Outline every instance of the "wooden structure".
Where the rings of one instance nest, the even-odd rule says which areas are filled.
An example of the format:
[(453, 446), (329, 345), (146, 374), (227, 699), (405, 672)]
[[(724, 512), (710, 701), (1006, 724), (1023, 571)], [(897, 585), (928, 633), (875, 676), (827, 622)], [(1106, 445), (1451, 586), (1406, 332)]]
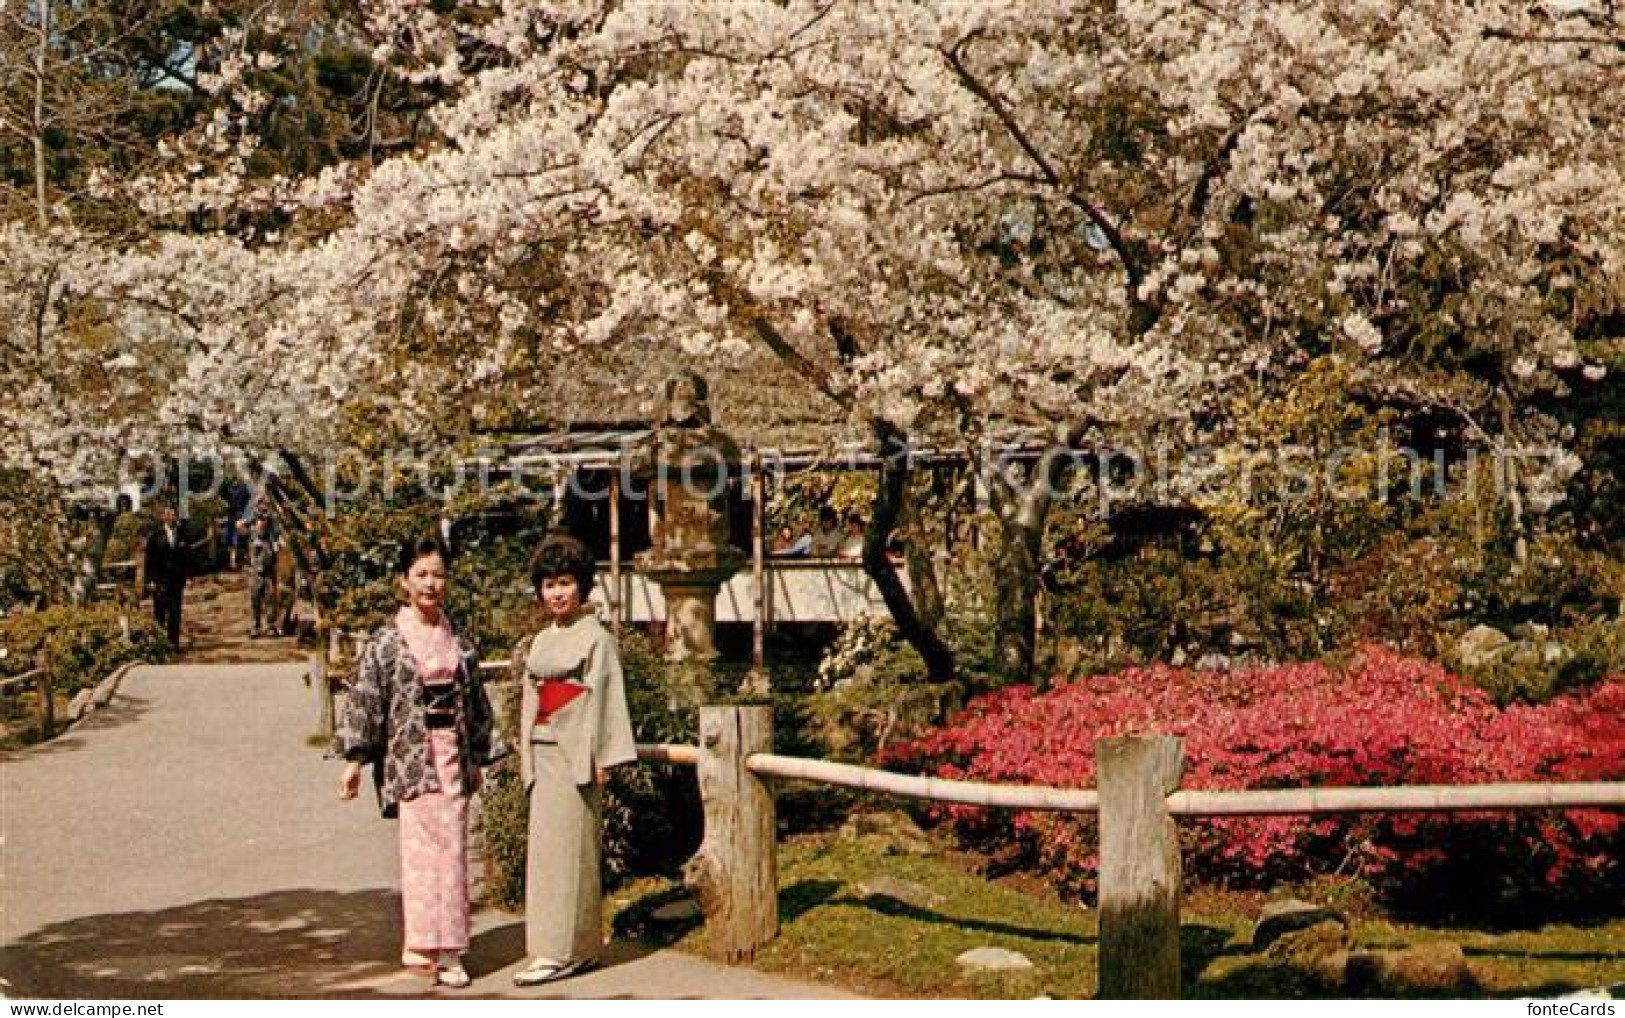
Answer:
[[(1178, 942), (1181, 873), (1175, 818), (1365, 812), (1440, 812), (1588, 808), (1625, 809), (1625, 782), (1521, 783), (1223, 791), (1180, 791), (1183, 741), (1171, 736), (1133, 736), (1096, 741), (1098, 789), (997, 784), (901, 774), (862, 766), (773, 754), (771, 707), (755, 705), (703, 705), (700, 710), (700, 745), (638, 744), (641, 762), (697, 768), (705, 822), (703, 845), (685, 868), (685, 879), (705, 915), (711, 952), (728, 961), (748, 960), (777, 934), (777, 860), (772, 779), (802, 780), (922, 800), (1009, 809), (1098, 813), (1101, 831), (1099, 890), (1100, 995), (1146, 999), (1178, 996), (1181, 990)], [(510, 662), (494, 659), (479, 664), (482, 673), (505, 673)]]
[(713, 952), (733, 960), (748, 958), (776, 934), (776, 852), (771, 835), (772, 803), (765, 777), (793, 778), (924, 799), (1018, 809), (1099, 812), (1101, 829), (1100, 898), (1100, 996), (1144, 999), (1176, 997), (1181, 991), (1178, 941), (1180, 867), (1174, 817), (1311, 814), (1320, 812), (1453, 811), (1568, 808), (1625, 808), (1625, 782), (1541, 783), (1201, 792), (1176, 790), (1183, 762), (1182, 740), (1165, 736), (1127, 737), (1096, 742), (1100, 790), (998, 785), (895, 774), (875, 769), (750, 751), (771, 743), (768, 707), (704, 707), (701, 746), (639, 745), (640, 761), (699, 767), (706, 822), (705, 844), (690, 866), (691, 881), (706, 919)]
[[(751, 624), (758, 634), (765, 627), (780, 623), (845, 622), (867, 615), (884, 615), (887, 610), (879, 592), (856, 559), (776, 559), (763, 556), (722, 583), (715, 600), (716, 622)], [(666, 602), (659, 585), (640, 573), (629, 570), (606, 569), (600, 563), (600, 575), (610, 572), (607, 581), (595, 585), (589, 598), (620, 623), (663, 622), (666, 617)], [(907, 586), (907, 573), (901, 574)]]
[(1099, 928), (1099, 997), (1115, 999), (1174, 999), (1180, 997), (1179, 910), (1181, 887), (1181, 866), (1177, 831), (1166, 805), (1166, 796), (1176, 788), (1184, 764), (1181, 740), (1171, 737), (1138, 738), (1126, 737), (1098, 740), (1096, 747), (1100, 791), (1098, 888)]
[(707, 706), (700, 707), (700, 748), (695, 761), (705, 816), (703, 843), (684, 868), (684, 881), (706, 915), (708, 946), (713, 955), (727, 962), (746, 962), (778, 933), (775, 807), (773, 795), (763, 777), (748, 766), (752, 756), (772, 748), (771, 708), (766, 706)]
[(36, 692), (36, 716), (42, 740), (50, 738), (55, 731), (55, 715), (54, 690), (50, 671), (41, 657), (37, 667), (21, 674), (0, 680), (0, 694), (33, 686)]
[[(551, 499), (559, 508), (561, 525), (590, 545), (600, 561), (600, 580), (592, 593), (615, 629), (629, 622), (667, 622), (666, 605), (659, 586), (642, 573), (634, 559), (653, 544), (648, 511), (649, 486), (635, 467), (640, 451), (655, 439), (656, 428), (620, 425), (531, 437), (510, 442), (498, 457), (464, 463), (465, 470), (480, 477), (509, 480), (530, 496)], [(764, 628), (775, 624), (845, 622), (865, 615), (887, 615), (885, 603), (857, 558), (814, 559), (771, 556), (765, 508), (777, 478), (810, 471), (845, 470), (879, 471), (884, 460), (868, 446), (851, 445), (815, 448), (781, 449), (745, 446), (727, 483), (732, 545), (749, 551), (748, 562), (721, 582), (714, 609), (716, 623), (752, 625), (752, 669), (763, 674)], [(965, 471), (981, 458), (1028, 463), (1043, 454), (1044, 442), (1019, 436), (981, 450), (958, 447), (910, 449), (909, 466), (924, 471)], [(949, 542), (960, 522), (972, 513), (949, 510)], [(898, 577), (908, 586), (907, 570), (898, 562)]]

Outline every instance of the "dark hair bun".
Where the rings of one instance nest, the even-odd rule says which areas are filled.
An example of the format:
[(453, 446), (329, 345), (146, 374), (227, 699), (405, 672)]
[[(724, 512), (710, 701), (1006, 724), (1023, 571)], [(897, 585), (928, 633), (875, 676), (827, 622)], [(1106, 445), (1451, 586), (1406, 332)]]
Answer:
[(408, 574), (413, 564), (420, 559), (433, 555), (438, 555), (444, 563), (449, 564), (450, 558), (445, 546), (437, 537), (425, 535), (421, 537), (404, 541), (400, 545), (397, 560), (397, 570), (399, 575), (404, 576)]
[(589, 549), (579, 540), (566, 534), (550, 534), (541, 541), (532, 556), (530, 563), (530, 574), (533, 588), (539, 588), (545, 579), (562, 575), (570, 575), (576, 579), (581, 599), (585, 601), (592, 589), (596, 570), (596, 563)]

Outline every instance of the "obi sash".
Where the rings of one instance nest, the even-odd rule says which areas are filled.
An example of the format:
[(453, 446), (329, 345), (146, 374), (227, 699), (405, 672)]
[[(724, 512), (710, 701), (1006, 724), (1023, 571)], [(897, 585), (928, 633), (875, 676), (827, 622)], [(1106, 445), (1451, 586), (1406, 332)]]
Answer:
[(536, 725), (546, 724), (560, 710), (588, 691), (588, 686), (562, 679), (550, 679), (538, 682), (538, 708)]

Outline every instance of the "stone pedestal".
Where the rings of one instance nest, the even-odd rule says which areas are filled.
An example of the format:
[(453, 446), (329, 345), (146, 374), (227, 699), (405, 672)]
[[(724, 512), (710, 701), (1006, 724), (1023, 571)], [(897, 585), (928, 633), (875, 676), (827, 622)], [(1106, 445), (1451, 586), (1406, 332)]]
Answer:
[(637, 563), (639, 571), (660, 585), (666, 606), (667, 657), (674, 662), (692, 661), (707, 662), (716, 657), (715, 639), (715, 603), (720, 587), (739, 569), (741, 556), (731, 561), (721, 555), (712, 567), (691, 568), (664, 563), (653, 557), (638, 556)]
[(633, 457), (634, 476), (649, 485), (652, 547), (634, 557), (638, 572), (660, 585), (667, 608), (667, 657), (674, 663), (690, 664), (692, 693), (702, 698), (712, 692), (709, 662), (715, 658), (715, 604), (720, 587), (742, 567), (747, 556), (729, 543), (727, 488), (730, 475), (740, 467), (740, 449), (730, 436), (711, 425), (706, 383), (696, 375), (680, 375), (667, 384), (667, 408), (663, 422), (654, 429), (647, 446)]

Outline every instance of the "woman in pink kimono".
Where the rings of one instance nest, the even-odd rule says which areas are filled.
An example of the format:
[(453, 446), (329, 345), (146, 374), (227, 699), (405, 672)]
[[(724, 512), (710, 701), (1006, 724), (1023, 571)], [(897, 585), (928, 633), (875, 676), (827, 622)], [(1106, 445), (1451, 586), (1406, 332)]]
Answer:
[(428, 976), (434, 984), (465, 988), (471, 981), (460, 959), (469, 942), (468, 823), (470, 798), (480, 785), (481, 769), (507, 753), (494, 727), (489, 699), (477, 677), (474, 648), (456, 634), (444, 610), (447, 556), (442, 545), (431, 537), (403, 545), (399, 557), (399, 581), (407, 603), (369, 639), (362, 652), (358, 672), (337, 719), (334, 749), (348, 761), (338, 786), (341, 800), (356, 797), (363, 763), (371, 763), (383, 814), (400, 818), (401, 897), (404, 915), (403, 965)]
[(531, 986), (570, 976), (592, 965), (601, 947), (600, 796), (610, 767), (636, 760), (636, 750), (616, 640), (583, 602), (593, 586), (594, 562), (586, 547), (571, 537), (549, 536), (538, 548), (531, 562), (531, 579), (549, 623), (515, 652), (523, 679), (520, 724), (521, 775), (530, 795), (526, 880), (526, 967), (514, 977), (517, 985)]

